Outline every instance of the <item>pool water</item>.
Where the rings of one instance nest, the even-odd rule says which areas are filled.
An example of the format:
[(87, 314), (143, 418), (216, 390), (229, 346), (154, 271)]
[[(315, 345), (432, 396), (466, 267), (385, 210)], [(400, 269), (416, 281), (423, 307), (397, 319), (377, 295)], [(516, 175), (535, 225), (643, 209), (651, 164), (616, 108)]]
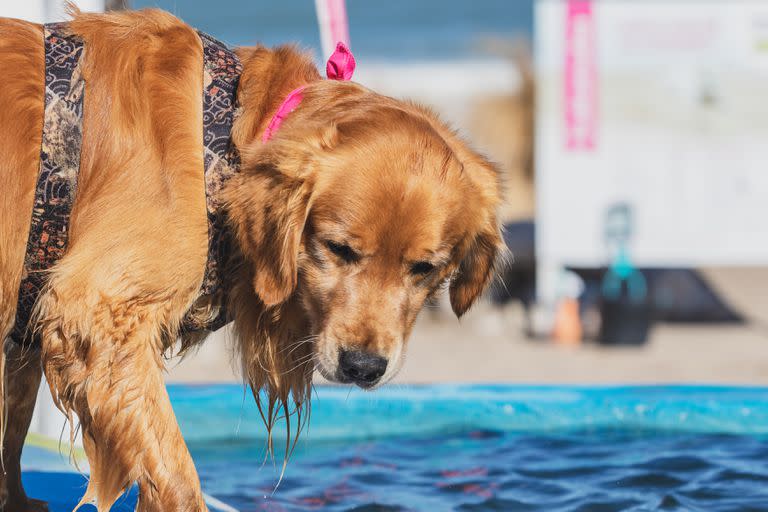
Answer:
[[(226, 504), (219, 510), (256, 511), (405, 511), (481, 510), (524, 511), (749, 511), (768, 510), (768, 389), (699, 387), (577, 388), (442, 385), (404, 388), (391, 387), (371, 393), (335, 387), (319, 387), (313, 400), (312, 419), (278, 484), (283, 460), (265, 461), (265, 431), (251, 397), (238, 386), (170, 386), (169, 393), (207, 494)], [(28, 472), (26, 478), (35, 496), (57, 498), (52, 512), (70, 510), (84, 489), (82, 477), (63, 479), (53, 474)], [(133, 510), (133, 496), (120, 502), (114, 510)], [(63, 496), (59, 489), (66, 487), (73, 496)], [(50, 484), (59, 478), (59, 487)]]
[(240, 387), (171, 388), (171, 394), (205, 489), (239, 511), (348, 510), (363, 511), (438, 510), (644, 511), (648, 510), (723, 511), (768, 510), (768, 390), (688, 387), (599, 389), (437, 386), (381, 390), (371, 394), (340, 388), (320, 388), (313, 404), (311, 427), (293, 456), (277, 489), (282, 460), (264, 463), (263, 427)]
[(766, 510), (768, 506), (768, 445), (762, 440), (743, 436), (647, 432), (635, 433), (603, 431), (534, 435), (476, 431), (460, 435), (442, 435), (424, 439), (385, 440), (354, 445), (329, 445), (295, 458), (278, 490), (272, 495), (274, 481), (269, 471), (260, 469), (262, 460), (242, 455), (243, 450), (258, 450), (255, 446), (220, 443), (193, 449), (205, 488), (217, 490), (216, 497), (240, 510), (467, 510), (615, 511), (634, 510), (721, 510), (725, 511)]

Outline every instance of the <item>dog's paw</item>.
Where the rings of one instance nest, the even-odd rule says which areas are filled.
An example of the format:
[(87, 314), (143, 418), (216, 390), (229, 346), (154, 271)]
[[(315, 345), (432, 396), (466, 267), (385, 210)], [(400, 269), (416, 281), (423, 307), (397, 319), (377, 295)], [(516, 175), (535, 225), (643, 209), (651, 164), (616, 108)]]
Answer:
[(26, 512), (48, 512), (49, 510), (47, 503), (43, 501), (34, 499), (28, 499), (27, 509)]
[(50, 512), (46, 502), (39, 500), (31, 499), (27, 499), (24, 504), (20, 504), (9, 501), (4, 504), (4, 506), (0, 506), (0, 512)]

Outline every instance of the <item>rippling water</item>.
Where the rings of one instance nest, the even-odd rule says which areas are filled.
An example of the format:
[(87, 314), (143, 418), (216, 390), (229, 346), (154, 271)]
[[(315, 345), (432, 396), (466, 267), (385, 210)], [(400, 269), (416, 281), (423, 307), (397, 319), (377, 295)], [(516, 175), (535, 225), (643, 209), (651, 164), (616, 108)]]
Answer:
[(314, 403), (310, 432), (300, 443), (276, 492), (282, 461), (264, 463), (264, 438), (247, 438), (263, 431), (252, 407), (237, 388), (173, 388), (170, 392), (206, 490), (241, 511), (353, 510), (358, 511), (527, 510), (592, 512), (668, 510), (691, 511), (768, 511), (768, 390), (736, 388), (623, 388), (605, 389), (435, 386), (384, 390), (370, 395), (336, 388), (321, 388)]
[(420, 438), (399, 438), (360, 443), (324, 444), (301, 450), (288, 465), (287, 473), (276, 492), (272, 493), (277, 469), (262, 464), (259, 445), (219, 443), (191, 447), (205, 487), (217, 490), (217, 497), (243, 511), (270, 510), (353, 510), (358, 511), (453, 510), (623, 511), (670, 510), (743, 511), (768, 509), (768, 441), (763, 437), (716, 434), (693, 434), (647, 431), (600, 430), (540, 435), (513, 434), (490, 431), (471, 431), (463, 434)]
[[(319, 387), (313, 401), (311, 427), (303, 435), (276, 491), (282, 467), (280, 454), (276, 465), (264, 459), (265, 431), (253, 402), (239, 386), (169, 386), (169, 392), (178, 419), (194, 457), (206, 493), (240, 511), (420, 511), (477, 510), (569, 512), (639, 511), (768, 511), (768, 388), (677, 387), (603, 388), (486, 386), (441, 386), (389, 387), (371, 394), (337, 387)], [(32, 495), (51, 501), (51, 512), (71, 511), (85, 489), (84, 477), (66, 472), (66, 459), (37, 447), (25, 450), (25, 480)], [(134, 511), (135, 490), (113, 510)]]

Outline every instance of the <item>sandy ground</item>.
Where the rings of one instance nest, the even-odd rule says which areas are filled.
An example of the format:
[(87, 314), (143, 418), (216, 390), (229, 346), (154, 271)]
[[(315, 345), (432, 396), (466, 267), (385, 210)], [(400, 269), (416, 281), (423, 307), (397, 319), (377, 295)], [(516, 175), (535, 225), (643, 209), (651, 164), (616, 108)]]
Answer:
[[(743, 326), (697, 326), (659, 325), (654, 328), (650, 342), (642, 348), (605, 348), (590, 344), (575, 348), (560, 347), (546, 342), (529, 340), (522, 333), (522, 313), (516, 306), (499, 310), (483, 303), (460, 322), (440, 312), (424, 312), (418, 322), (410, 342), (406, 362), (395, 382), (410, 383), (449, 382), (495, 382), (551, 384), (609, 384), (704, 383), (768, 385), (768, 268), (754, 269), (708, 269), (704, 273), (721, 295), (752, 321)], [(215, 333), (197, 353), (180, 362), (171, 362), (167, 379), (172, 382), (222, 382), (238, 380), (231, 368), (223, 333)]]

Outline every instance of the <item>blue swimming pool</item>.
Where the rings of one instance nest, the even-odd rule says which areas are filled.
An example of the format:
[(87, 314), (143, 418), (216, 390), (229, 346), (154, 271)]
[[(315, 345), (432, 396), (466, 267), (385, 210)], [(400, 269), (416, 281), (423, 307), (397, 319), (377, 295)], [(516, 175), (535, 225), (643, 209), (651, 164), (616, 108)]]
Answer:
[(207, 493), (238, 511), (328, 510), (333, 511), (465, 510), (618, 511), (674, 510), (731, 511), (768, 510), (768, 389), (701, 387), (581, 388), (485, 386), (456, 386), (392, 387), (372, 393), (321, 386), (314, 397), (311, 426), (299, 444), (276, 491), (281, 463), (264, 462), (265, 436), (258, 412), (240, 386), (171, 386), (169, 391)]

